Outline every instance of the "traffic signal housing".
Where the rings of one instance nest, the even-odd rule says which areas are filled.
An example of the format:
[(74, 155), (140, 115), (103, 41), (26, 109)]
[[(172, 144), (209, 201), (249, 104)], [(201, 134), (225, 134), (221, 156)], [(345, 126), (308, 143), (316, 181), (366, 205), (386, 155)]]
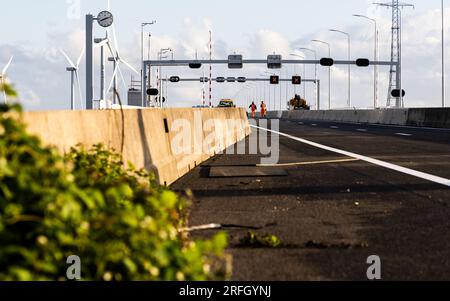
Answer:
[(368, 59), (361, 58), (356, 60), (356, 65), (359, 67), (368, 67), (370, 64), (370, 60)]
[(158, 89), (150, 88), (151, 89), (147, 89), (146, 94), (147, 92), (147, 95), (151, 96), (155, 96), (159, 95), (159, 91)]
[(302, 80), (301, 76), (293, 76), (292, 79), (292, 84), (295, 85), (300, 85), (302, 84)]
[(323, 58), (320, 60), (320, 64), (321, 66), (330, 67), (334, 65), (334, 60), (331, 58)]
[(280, 81), (280, 80), (279, 76), (275, 75), (274, 75), (270, 77), (270, 84), (274, 85), (278, 85)]
[(202, 64), (200, 63), (190, 63), (189, 66), (190, 69), (200, 69), (202, 66)]
[(406, 91), (402, 89), (402, 96), (400, 96), (400, 91), (399, 89), (395, 89), (391, 91), (391, 96), (395, 98), (405, 97), (406, 95)]
[(174, 76), (170, 77), (169, 81), (173, 83), (177, 83), (180, 82), (180, 77), (178, 76)]

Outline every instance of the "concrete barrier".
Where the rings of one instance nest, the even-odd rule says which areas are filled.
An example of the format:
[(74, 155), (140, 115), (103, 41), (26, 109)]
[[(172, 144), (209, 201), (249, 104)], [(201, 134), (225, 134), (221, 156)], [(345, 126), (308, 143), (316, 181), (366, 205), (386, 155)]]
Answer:
[(419, 108), (415, 109), (409, 109), (408, 112), (407, 125), (410, 126), (427, 127), (446, 128), (450, 128), (450, 109), (446, 108), (427, 108), (425, 109)]
[(61, 152), (66, 153), (70, 148), (79, 144), (89, 147), (95, 144), (101, 143), (122, 153), (124, 161), (132, 163), (136, 168), (144, 168), (155, 173), (161, 184), (169, 185), (209, 158), (231, 146), (243, 139), (251, 133), (245, 109), (149, 109), (147, 110), (124, 110), (122, 115), (122, 111), (118, 110), (98, 111), (76, 111), (34, 112), (24, 113), (24, 118), (30, 132), (39, 136), (46, 145), (56, 146)]
[(341, 110), (319, 111), (303, 111), (305, 110), (277, 112), (277, 114), (272, 114), (272, 118), (277, 118), (290, 119), (298, 121), (306, 120), (313, 121), (323, 121), (356, 123), (371, 124), (376, 124), (425, 127), (444, 128), (450, 128), (450, 108), (443, 109), (439, 108), (420, 108), (416, 109), (389, 109), (367, 110)]

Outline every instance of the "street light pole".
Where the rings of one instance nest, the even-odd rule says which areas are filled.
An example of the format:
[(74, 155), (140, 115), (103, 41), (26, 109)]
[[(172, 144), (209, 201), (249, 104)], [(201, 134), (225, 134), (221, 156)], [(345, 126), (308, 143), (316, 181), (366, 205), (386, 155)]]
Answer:
[(142, 107), (146, 107), (147, 105), (145, 102), (146, 96), (145, 98), (146, 91), (142, 91), (144, 90), (144, 81), (146, 80), (145, 78), (144, 69), (145, 71), (144, 62), (144, 27), (149, 26), (147, 25), (152, 25), (156, 24), (156, 21), (151, 21), (153, 22), (149, 22), (141, 23), (141, 93), (143, 104), (142, 102)]
[[(162, 67), (160, 66), (158, 70), (158, 86), (161, 90), (160, 92), (159, 90), (159, 98), (158, 96), (159, 102), (159, 107), (162, 108), (163, 106), (162, 98), (162, 88), (163, 90), (162, 83)], [(163, 57), (167, 52), (171, 52), (172, 54), (172, 61), (173, 59), (173, 50), (170, 48), (163, 48), (158, 52), (159, 60), (163, 60), (161, 59), (166, 58), (168, 57)]]
[[(329, 96), (328, 105), (328, 109), (331, 110), (331, 67), (329, 67), (328, 82), (329, 85), (328, 90), (328, 98)], [(320, 43), (328, 46), (328, 57), (331, 58), (331, 48), (330, 44), (321, 40), (314, 39), (316, 40), (312, 40), (312, 42)]]
[[(348, 94), (347, 107), (350, 108), (351, 106), (351, 66), (349, 63), (348, 68)], [(351, 42), (350, 35), (349, 33), (334, 29), (331, 29), (328, 31), (333, 32), (334, 32), (346, 35), (348, 40), (348, 59), (350, 62), (351, 58)]]
[(446, 104), (446, 99), (445, 90), (446, 92), (445, 85), (445, 32), (445, 23), (444, 0), (441, 0), (441, 7), (442, 27), (442, 33), (441, 31), (442, 37), (442, 107), (445, 108)]
[[(302, 83), (303, 87), (303, 91), (304, 95), (303, 96), (306, 101), (306, 84), (304, 83)], [(303, 66), (303, 78), (306, 79), (306, 67), (304, 63)], [(291, 55), (291, 56), (298, 57), (304, 59), (305, 59), (305, 56), (304, 55), (292, 54)]]
[[(315, 74), (314, 78), (316, 82), (315, 83), (315, 92), (316, 100), (317, 110), (320, 110), (320, 106), (319, 93), (317, 85), (317, 64), (315, 64)], [(317, 62), (317, 51), (314, 50), (309, 48), (301, 47), (303, 48), (299, 48), (299, 50), (303, 50), (308, 51), (314, 54), (314, 57)]]
[[(356, 14), (352, 16), (362, 18), (372, 21), (374, 24), (375, 31), (374, 34), (374, 61), (378, 61), (378, 27), (377, 22), (375, 19), (362, 15)], [(375, 110), (378, 106), (378, 65), (375, 65), (374, 68), (374, 108)]]

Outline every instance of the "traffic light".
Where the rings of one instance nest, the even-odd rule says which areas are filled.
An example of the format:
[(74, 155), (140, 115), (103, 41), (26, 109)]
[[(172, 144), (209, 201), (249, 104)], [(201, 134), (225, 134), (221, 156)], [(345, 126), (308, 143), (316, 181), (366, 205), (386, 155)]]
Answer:
[(189, 68), (194, 69), (199, 69), (203, 66), (202, 65), (201, 63), (190, 63), (189, 66)]
[(274, 85), (278, 85), (279, 83), (279, 76), (275, 75), (274, 75), (270, 77), (270, 84)]
[(175, 83), (181, 82), (180, 81), (180, 77), (176, 76), (173, 76), (169, 78), (170, 82)]
[(295, 85), (300, 85), (302, 84), (302, 80), (301, 76), (293, 76), (292, 79), (292, 84)]
[(151, 96), (155, 96), (159, 95), (159, 90), (157, 89), (150, 88), (152, 89), (147, 89), (147, 95)]
[(359, 67), (367, 67), (371, 64), (370, 63), (369, 59), (364, 59), (360, 58), (362, 59), (357, 59), (356, 64)]
[(331, 58), (322, 58), (320, 61), (320, 65), (323, 66), (330, 67), (334, 65), (334, 60)]
[[(398, 89), (394, 89), (393, 91), (392, 89), (391, 96), (395, 98), (400, 98), (400, 90)], [(404, 90), (402, 90), (402, 97), (405, 97), (406, 95), (406, 91)]]

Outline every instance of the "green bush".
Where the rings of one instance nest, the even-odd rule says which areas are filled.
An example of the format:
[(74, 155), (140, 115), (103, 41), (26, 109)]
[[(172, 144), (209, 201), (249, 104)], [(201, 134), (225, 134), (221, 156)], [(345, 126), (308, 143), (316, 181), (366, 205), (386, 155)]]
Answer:
[(125, 168), (120, 156), (98, 144), (88, 151), (80, 147), (74, 149), (65, 157), (61, 156), (56, 149), (42, 146), (38, 138), (27, 134), (25, 126), (20, 121), (21, 108), (17, 106), (0, 106), (0, 280), (64, 280), (68, 266), (65, 259), (74, 254), (81, 258), (81, 280), (219, 280), (227, 277), (227, 261), (224, 252), (227, 242), (226, 234), (219, 234), (211, 240), (193, 241), (177, 230), (186, 225), (188, 201), (165, 188), (157, 185), (153, 176), (142, 170), (137, 172), (134, 167)]
[(6, 82), (0, 82), (0, 92), (4, 92), (7, 96), (13, 97), (17, 97), (18, 95), (16, 91), (12, 85)]

